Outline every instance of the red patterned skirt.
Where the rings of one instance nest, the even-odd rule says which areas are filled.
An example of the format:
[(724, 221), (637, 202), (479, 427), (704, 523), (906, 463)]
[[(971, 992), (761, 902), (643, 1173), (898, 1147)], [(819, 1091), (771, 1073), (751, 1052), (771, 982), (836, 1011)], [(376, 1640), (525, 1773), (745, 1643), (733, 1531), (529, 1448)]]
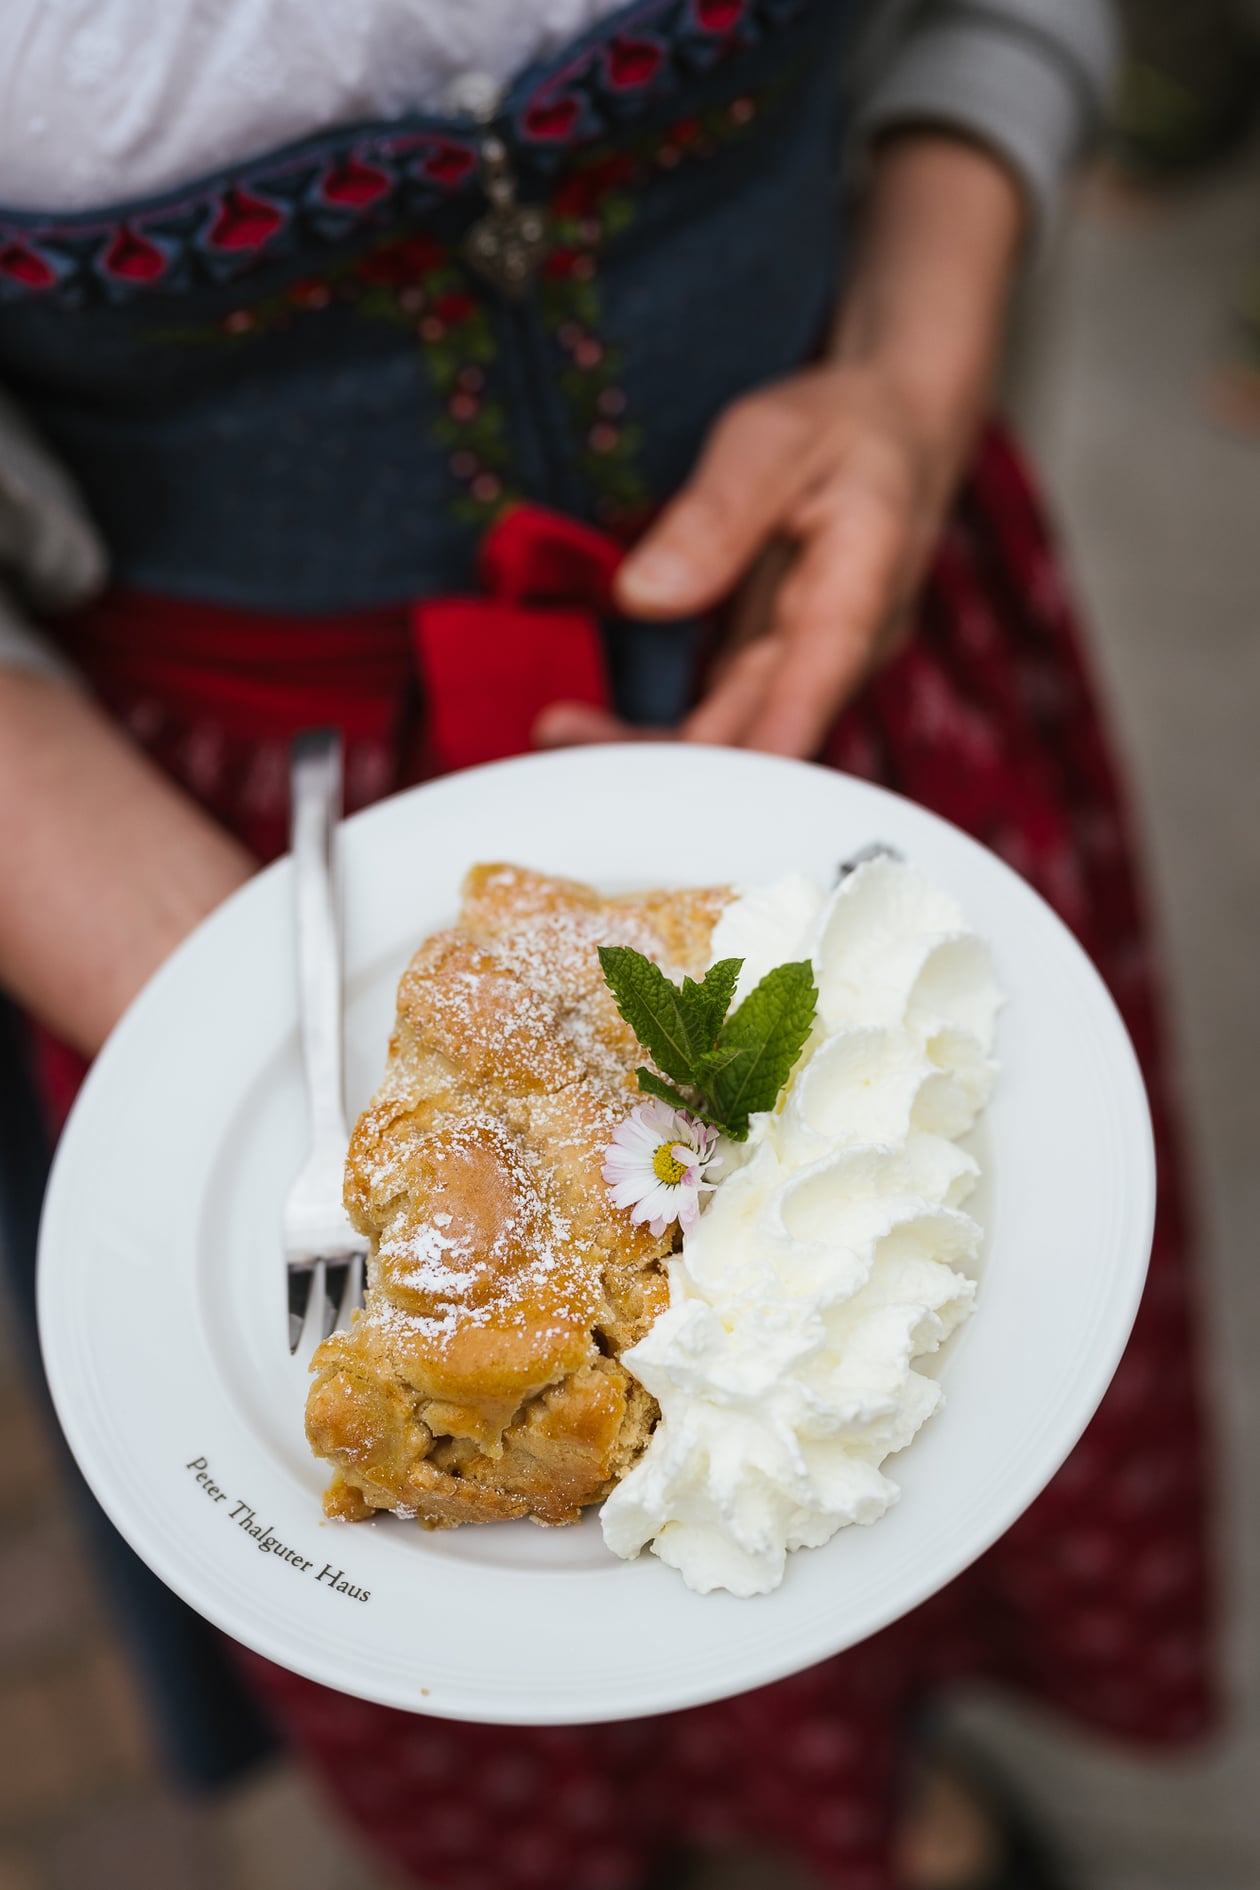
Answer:
[[(834, 1890), (891, 1890), (889, 1847), (907, 1719), (936, 1691), (961, 1676), (1000, 1680), (1106, 1732), (1142, 1742), (1188, 1741), (1209, 1727), (1215, 1712), (1205, 1450), (1185, 1186), (1161, 1038), (1155, 969), (1124, 802), (1059, 570), (1028, 479), (1009, 442), (990, 435), (961, 496), (925, 589), (914, 638), (839, 721), (826, 747), (828, 764), (887, 785), (956, 822), (1024, 873), (1076, 932), (1110, 986), (1138, 1048), (1154, 1110), (1160, 1174), (1158, 1221), (1149, 1283), (1130, 1346), (1100, 1411), (1065, 1468), (1007, 1536), (943, 1594), (863, 1645), (789, 1680), (734, 1700), (654, 1720), (577, 1729), (514, 1730), (452, 1724), (358, 1703), (247, 1656), (248, 1671), (293, 1742), (370, 1846), (431, 1890), (629, 1890), (661, 1849), (746, 1839), (792, 1851)], [(338, 721), (348, 744), (348, 802), (356, 807), (433, 769), (436, 701), (425, 719), (412, 683), (415, 627), (404, 611), (378, 610), (315, 625), (118, 595), (83, 618), (69, 643), (106, 703), (172, 775), (265, 858), (284, 846), (287, 740), (311, 721)], [(562, 635), (554, 676), (544, 649), (531, 656), (529, 688), (545, 700), (576, 693)], [(481, 715), (466, 759), (507, 750)], [(493, 653), (478, 650), (478, 691), (494, 697)], [(65, 1096), (71, 1071), (49, 1056), (45, 1076)]]

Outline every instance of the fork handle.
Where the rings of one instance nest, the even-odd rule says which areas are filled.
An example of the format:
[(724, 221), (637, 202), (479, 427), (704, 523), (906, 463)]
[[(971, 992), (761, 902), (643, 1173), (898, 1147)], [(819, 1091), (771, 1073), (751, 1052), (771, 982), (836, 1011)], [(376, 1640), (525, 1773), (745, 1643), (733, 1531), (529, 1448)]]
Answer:
[(342, 760), (340, 735), (334, 729), (316, 729), (297, 736), (291, 748), (291, 843), (294, 865), (300, 1026), (308, 1095), (313, 1152), (344, 1154), (346, 1139), (343, 1082), (341, 942), (334, 871), (335, 830), (342, 808)]

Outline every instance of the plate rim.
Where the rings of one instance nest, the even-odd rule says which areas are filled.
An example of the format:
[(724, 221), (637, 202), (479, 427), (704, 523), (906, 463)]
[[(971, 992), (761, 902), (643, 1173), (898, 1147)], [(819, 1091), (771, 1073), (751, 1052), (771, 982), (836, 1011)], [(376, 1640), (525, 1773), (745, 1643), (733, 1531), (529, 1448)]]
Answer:
[[(805, 1659), (772, 1654), (745, 1662), (736, 1686), (722, 1679), (617, 1708), (615, 1718), (628, 1719), (699, 1705), (771, 1682), (870, 1637), (947, 1585), (998, 1541), (1065, 1461), (1100, 1404), (1127, 1343), (1140, 1301), (1155, 1222), (1155, 1155), (1149, 1106), (1135, 1050), (1113, 999), (1076, 937), (1031, 886), (980, 842), (935, 813), (881, 786), (817, 766), (738, 751), (705, 751), (791, 770), (806, 769), (833, 785), (838, 782), (937, 826), (1006, 874), (1048, 922), (1065, 967), (1091, 998), (1113, 1084), (1113, 1114), (1130, 1118), (1127, 1218), (1143, 1261), (1110, 1281), (1106, 1346), (1095, 1339), (1080, 1372), (1091, 1382), (1045, 1414), (1037, 1433), (1042, 1446), (1033, 1493), (1013, 1489), (1002, 1503), (984, 1503), (989, 1522), (963, 1547), (933, 1563), (931, 1577), (908, 1583), (913, 1599), (895, 1589), (884, 1606), (871, 1607), (859, 1634), (846, 1633)], [(75, 1391), (68, 1322), (63, 1319), (54, 1251), (69, 1194), (64, 1177), (80, 1159), (78, 1143), (119, 1058), (126, 1056), (137, 1013), (184, 976), (183, 968), (232, 908), (258, 895), (263, 879), (277, 887), (292, 869), (281, 857), (231, 896), (168, 959), (121, 1019), (89, 1073), (54, 1156), (40, 1229), (37, 1295), (41, 1347), (57, 1417), (95, 1498), (140, 1558), (195, 1610), (242, 1644), (326, 1686), (386, 1705), (440, 1717), (510, 1725), (585, 1724), (609, 1718), (596, 1702), (582, 1711), (561, 1700), (536, 1702), (526, 1716), (515, 1701), (505, 1700), (503, 1709), (415, 1698), (413, 1689), (352, 1685), (313, 1641), (300, 1661), (243, 1631), (240, 1616), (218, 1602), (213, 1575), (202, 1589), (188, 1582), (167, 1532), (146, 1526), (149, 1511), (111, 1500), (110, 1466), (98, 1454), (103, 1445)], [(422, 784), (356, 813), (345, 824), (345, 834), (365, 834), (374, 823), (399, 819), (401, 806), (480, 777), (572, 764), (571, 758), (625, 753), (611, 744), (592, 749), (518, 757)], [(667, 744), (644, 744), (635, 757), (677, 764), (678, 751)]]

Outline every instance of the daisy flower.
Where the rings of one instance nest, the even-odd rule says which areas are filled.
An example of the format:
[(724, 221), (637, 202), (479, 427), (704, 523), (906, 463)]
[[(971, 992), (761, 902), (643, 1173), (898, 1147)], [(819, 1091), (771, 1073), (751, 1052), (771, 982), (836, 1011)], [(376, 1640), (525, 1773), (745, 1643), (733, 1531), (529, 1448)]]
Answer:
[(602, 1171), (615, 1207), (630, 1209), (632, 1221), (648, 1224), (651, 1233), (658, 1237), (676, 1220), (686, 1233), (696, 1227), (700, 1211), (700, 1195), (716, 1186), (704, 1176), (722, 1163), (715, 1153), (718, 1130), (654, 1098), (636, 1107), (614, 1132)]

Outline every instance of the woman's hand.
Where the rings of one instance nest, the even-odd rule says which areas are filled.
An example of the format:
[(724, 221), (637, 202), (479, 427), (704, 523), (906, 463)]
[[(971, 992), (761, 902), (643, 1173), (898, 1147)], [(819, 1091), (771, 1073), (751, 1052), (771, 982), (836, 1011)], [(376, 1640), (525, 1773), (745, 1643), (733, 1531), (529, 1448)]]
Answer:
[[(615, 600), (627, 616), (665, 620), (691, 616), (731, 599), (729, 634), (709, 692), (676, 733), (686, 740), (745, 746), (804, 757), (816, 752), (836, 716), (873, 668), (897, 647), (989, 397), (1023, 216), (1022, 198), (1009, 171), (980, 148), (945, 134), (919, 133), (889, 140), (875, 158), (862, 239), (827, 360), (741, 399), (718, 420), (695, 473), (619, 571)], [(541, 717), (536, 737), (545, 747), (639, 735), (610, 714), (559, 703)]]
[(894, 649), (940, 528), (957, 470), (953, 455), (895, 379), (878, 365), (836, 360), (745, 399), (723, 416), (694, 478), (622, 579), (619, 601), (639, 615), (668, 614), (705, 610), (738, 587), (727, 646), (710, 692), (682, 726), (683, 738), (805, 756), (817, 750), (837, 714), (873, 667)]
[(251, 856), (163, 776), (86, 697), (59, 681), (0, 669), (0, 983), (68, 1043), (93, 1055), (137, 991), (188, 932), (255, 870)]

